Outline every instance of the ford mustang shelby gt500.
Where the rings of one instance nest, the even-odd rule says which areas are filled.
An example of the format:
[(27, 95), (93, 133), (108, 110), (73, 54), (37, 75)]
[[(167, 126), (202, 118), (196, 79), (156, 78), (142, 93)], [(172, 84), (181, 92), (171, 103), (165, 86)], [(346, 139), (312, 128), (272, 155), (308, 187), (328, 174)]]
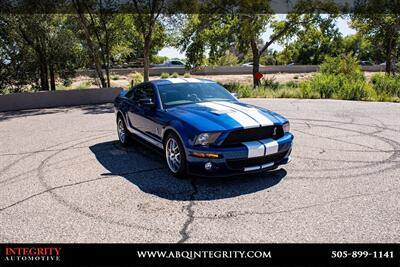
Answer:
[(202, 176), (224, 176), (275, 169), (280, 165), (288, 163), (290, 159), (293, 135), (289, 132), (290, 128), (288, 120), (282, 116), (269, 110), (241, 103), (222, 86), (210, 80), (189, 78), (185, 79), (172, 79), (156, 80), (140, 84), (128, 91), (123, 91), (116, 99), (114, 105), (117, 118), (117, 127), (120, 143), (125, 146), (130, 143), (132, 134), (164, 150), (167, 166), (174, 176), (182, 176), (186, 173)]

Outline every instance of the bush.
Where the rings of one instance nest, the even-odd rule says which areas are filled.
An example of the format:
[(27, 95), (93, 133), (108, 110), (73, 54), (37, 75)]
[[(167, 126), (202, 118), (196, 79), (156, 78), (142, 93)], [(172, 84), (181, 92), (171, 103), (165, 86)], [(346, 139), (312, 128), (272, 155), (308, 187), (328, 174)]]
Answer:
[(320, 73), (315, 76), (312, 80), (301, 83), (301, 93), (302, 97), (307, 98), (332, 98), (352, 100), (368, 100), (373, 98), (377, 95), (371, 85), (367, 83), (364, 79), (355, 79), (348, 77), (343, 74), (326, 74)]
[(71, 86), (73, 82), (72, 79), (68, 78), (66, 79), (64, 79), (63, 82), (63, 86), (66, 87), (70, 87)]
[(179, 74), (175, 72), (170, 76), (173, 78), (178, 78), (179, 76)]
[(250, 85), (237, 83), (230, 83), (229, 84), (225, 84), (221, 85), (224, 86), (228, 91), (239, 94), (238, 95), (238, 97), (244, 98), (249, 97), (251, 97), (253, 88)]
[(392, 76), (381, 74), (374, 74), (371, 79), (371, 83), (373, 87), (378, 94), (396, 97), (400, 97), (400, 76)]
[(190, 78), (191, 76), (191, 74), (187, 72), (184, 74), (184, 78)]
[(169, 73), (164, 73), (166, 72), (162, 73), (161, 72), (161, 77), (162, 79), (166, 79), (169, 78), (170, 74), (169, 76)]
[(324, 61), (320, 67), (320, 72), (324, 74), (344, 75), (351, 78), (356, 79), (364, 79), (364, 77), (361, 69), (357, 59), (349, 55), (342, 55), (335, 57), (326, 57)]
[(284, 85), (285, 87), (292, 88), (297, 88), (298, 87), (298, 83), (293, 81), (290, 81), (285, 84)]
[(131, 79), (130, 86), (132, 87), (144, 81), (144, 78), (142, 73), (138, 72), (134, 72), (130, 75)]
[(111, 75), (111, 80), (118, 80), (121, 78), (117, 75)]
[(271, 78), (267, 78), (267, 77), (263, 79), (262, 86), (265, 87), (273, 89), (277, 89), (279, 86), (279, 82), (277, 82), (276, 83), (275, 78), (274, 76)]

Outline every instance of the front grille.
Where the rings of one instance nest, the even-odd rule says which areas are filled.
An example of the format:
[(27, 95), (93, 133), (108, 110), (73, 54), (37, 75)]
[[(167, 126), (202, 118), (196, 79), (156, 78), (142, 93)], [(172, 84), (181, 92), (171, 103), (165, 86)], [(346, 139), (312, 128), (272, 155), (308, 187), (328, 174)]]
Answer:
[(273, 154), (261, 157), (250, 158), (242, 159), (227, 160), (226, 162), (228, 167), (231, 169), (236, 170), (241, 170), (247, 167), (259, 166), (260, 165), (266, 164), (272, 162), (277, 162), (283, 159), (287, 153), (289, 151), (282, 151), (284, 152), (280, 152)]
[(266, 126), (262, 127), (245, 129), (235, 130), (229, 133), (223, 142), (221, 146), (228, 146), (244, 142), (250, 141), (254, 141), (269, 138), (271, 138), (275, 140), (281, 138), (284, 134), (282, 126), (275, 125), (271, 126)]

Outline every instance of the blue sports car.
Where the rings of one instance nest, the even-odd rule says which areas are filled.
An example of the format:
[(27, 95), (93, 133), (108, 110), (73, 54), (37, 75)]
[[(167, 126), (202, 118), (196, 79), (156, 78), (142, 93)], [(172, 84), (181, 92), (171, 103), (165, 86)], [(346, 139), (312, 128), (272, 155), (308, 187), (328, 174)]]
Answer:
[(227, 176), (274, 169), (281, 165), (289, 162), (293, 139), (288, 120), (282, 116), (269, 110), (241, 103), (233, 95), (220, 85), (210, 80), (189, 78), (176, 78), (172, 79), (156, 80), (139, 84), (129, 91), (123, 91), (115, 100), (114, 104), (117, 121), (117, 129), (120, 143), (124, 146), (129, 145), (133, 135), (164, 150), (167, 165), (172, 174), (178, 177), (183, 177), (186, 173), (198, 176)]

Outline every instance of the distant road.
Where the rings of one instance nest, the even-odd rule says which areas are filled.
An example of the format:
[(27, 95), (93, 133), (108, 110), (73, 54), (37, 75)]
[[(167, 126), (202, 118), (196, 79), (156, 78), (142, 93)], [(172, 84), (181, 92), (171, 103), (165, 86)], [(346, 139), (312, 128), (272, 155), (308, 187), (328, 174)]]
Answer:
[[(189, 72), (194, 75), (221, 75), (248, 74), (252, 74), (252, 67), (234, 66), (225, 66), (223, 67), (205, 67), (204, 69), (193, 71), (195, 70), (188, 70), (184, 68), (150, 68), (150, 76), (159, 76), (162, 72), (167, 72), (171, 74), (175, 72), (182, 75), (186, 72)], [(260, 71), (265, 74), (274, 73), (304, 73), (315, 72), (319, 69), (319, 65), (294, 65), (290, 66), (284, 65), (271, 65), (273, 66), (260, 67)], [(111, 69), (111, 73), (121, 75), (127, 75), (135, 71), (142, 72), (144, 68), (122, 68), (118, 69)], [(363, 71), (373, 72), (384, 71), (386, 66), (379, 65), (373, 65), (369, 66), (361, 66)], [(76, 75), (88, 76), (92, 76), (96, 75), (94, 70), (88, 69), (83, 70), (78, 70)]]

